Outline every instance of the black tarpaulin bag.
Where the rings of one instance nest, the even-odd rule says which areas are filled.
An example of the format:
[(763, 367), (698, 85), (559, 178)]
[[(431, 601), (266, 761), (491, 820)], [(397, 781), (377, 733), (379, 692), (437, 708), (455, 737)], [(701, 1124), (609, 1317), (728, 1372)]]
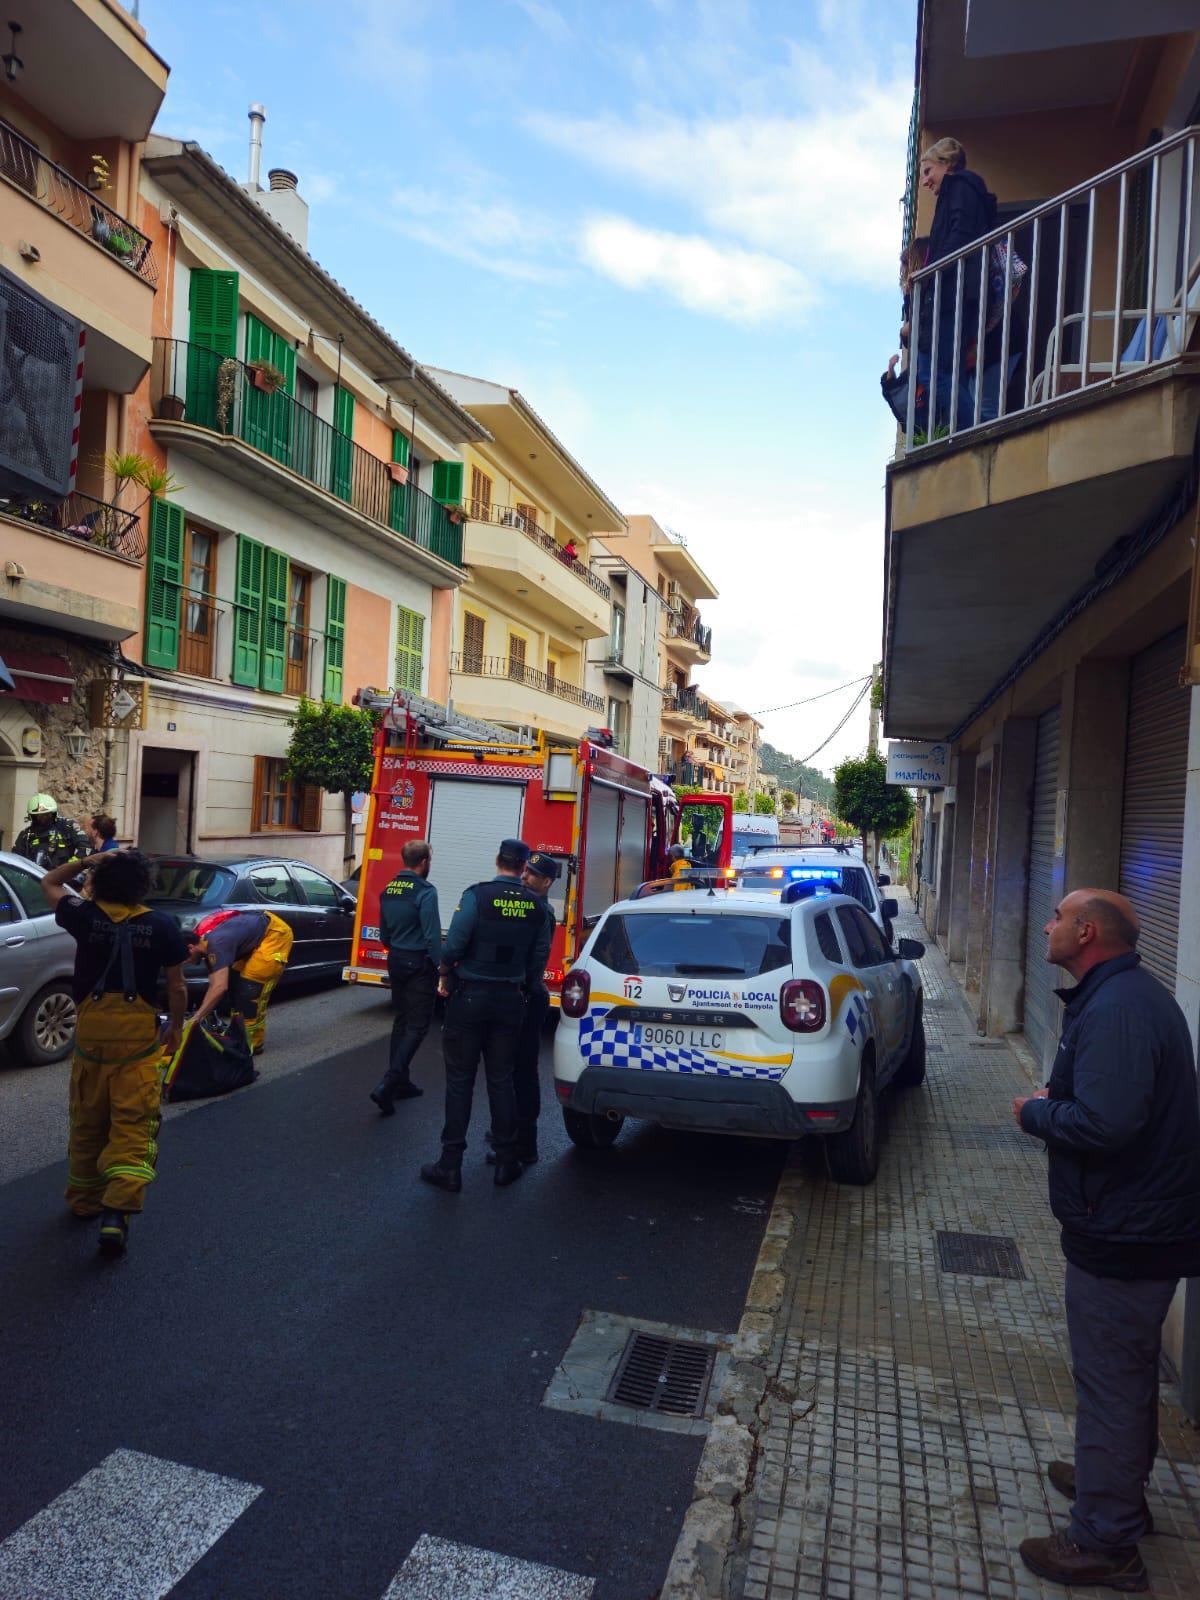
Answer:
[(258, 1076), (244, 1022), (239, 1015), (226, 1020), (211, 1017), (198, 1024), (188, 1022), (178, 1051), (168, 1067), (163, 1080), (163, 1098), (171, 1102), (218, 1096), (250, 1084)]

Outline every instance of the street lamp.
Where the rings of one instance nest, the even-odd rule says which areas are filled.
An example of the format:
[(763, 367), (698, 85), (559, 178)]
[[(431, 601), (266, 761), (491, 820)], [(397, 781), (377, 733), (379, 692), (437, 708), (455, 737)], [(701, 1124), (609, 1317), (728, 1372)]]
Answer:
[(10, 83), (15, 83), (24, 66), (24, 62), (17, 53), (17, 37), (23, 31), (20, 24), (10, 20), (11, 44), (10, 51), (0, 58), (4, 66), (6, 79)]
[(81, 759), (86, 751), (88, 734), (78, 728), (67, 733), (66, 740), (69, 753), (72, 759), (77, 760)]

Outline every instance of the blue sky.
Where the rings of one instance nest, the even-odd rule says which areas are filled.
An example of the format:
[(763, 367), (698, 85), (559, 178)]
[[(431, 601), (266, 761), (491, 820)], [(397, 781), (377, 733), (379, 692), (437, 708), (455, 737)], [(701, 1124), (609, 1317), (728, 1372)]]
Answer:
[[(518, 386), (616, 503), (678, 529), (722, 593), (705, 608), (714, 628), (714, 661), (698, 676), (705, 690), (756, 711), (809, 697), (866, 673), (879, 653), (884, 465), (893, 439), (877, 378), (896, 342), (901, 191), (912, 71), (915, 0), (339, 0), (258, 0), (253, 4), (142, 0), (141, 19), (173, 70), (159, 130), (198, 141), (238, 179), (245, 177), (249, 101), (267, 106), (263, 165), (293, 167), (311, 207), (310, 250), (419, 359)], [(854, 696), (850, 692), (765, 718), (767, 738), (803, 759), (826, 737)], [(822, 768), (866, 744), (865, 708), (816, 759)]]

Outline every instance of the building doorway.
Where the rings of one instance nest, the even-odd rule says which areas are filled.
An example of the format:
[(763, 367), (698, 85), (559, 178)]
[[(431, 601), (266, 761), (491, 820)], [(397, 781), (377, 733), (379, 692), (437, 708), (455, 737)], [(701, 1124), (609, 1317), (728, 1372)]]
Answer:
[(195, 753), (187, 750), (147, 746), (142, 750), (138, 847), (146, 852), (170, 854), (191, 853), (194, 848)]

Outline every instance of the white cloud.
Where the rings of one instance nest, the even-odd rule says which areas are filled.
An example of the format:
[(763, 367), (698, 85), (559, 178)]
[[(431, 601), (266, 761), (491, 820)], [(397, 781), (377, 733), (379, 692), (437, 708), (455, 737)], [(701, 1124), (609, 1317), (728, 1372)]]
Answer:
[(533, 25), (555, 43), (563, 43), (571, 37), (571, 29), (559, 11), (543, 0), (511, 0), (524, 13)]
[(451, 199), (437, 190), (417, 186), (393, 188), (384, 221), (392, 229), (497, 275), (537, 283), (557, 282), (562, 272), (543, 257), (556, 251), (559, 232), (548, 220), (526, 208), (519, 209), (500, 202), (475, 200), (456, 195)]
[(747, 323), (790, 317), (802, 312), (812, 297), (801, 274), (789, 264), (768, 255), (710, 241), (700, 236), (675, 234), (642, 226), (624, 217), (604, 216), (589, 219), (584, 226), (581, 251), (586, 263), (628, 289), (660, 288), (687, 308)]
[(804, 274), (883, 285), (895, 282), (906, 124), (912, 87), (901, 79), (864, 85), (853, 98), (822, 96), (815, 110), (794, 115), (740, 114), (713, 119), (644, 113), (630, 120), (613, 114), (583, 120), (534, 112), (526, 123), (537, 136), (588, 164), (681, 203), (717, 237), (775, 257)]

